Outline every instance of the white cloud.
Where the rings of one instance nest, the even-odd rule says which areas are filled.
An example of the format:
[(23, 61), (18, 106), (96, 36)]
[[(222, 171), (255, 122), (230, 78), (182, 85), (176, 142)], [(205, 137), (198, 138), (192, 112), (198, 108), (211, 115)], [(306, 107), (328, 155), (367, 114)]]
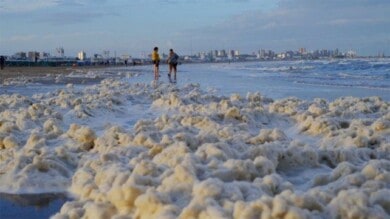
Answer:
[(0, 0), (0, 12), (5, 13), (25, 12), (32, 11), (45, 8), (52, 7), (58, 5), (58, 1), (54, 0)]
[(53, 33), (47, 34), (41, 37), (42, 39), (46, 40), (50, 40), (57, 39), (55, 40), (62, 39), (69, 39), (76, 40), (85, 37), (94, 37), (101, 36), (105, 36), (109, 35), (105, 32), (73, 32), (69, 33)]
[(76, 6), (94, 6), (94, 5), (107, 2), (107, 0), (57, 0), (57, 1), (59, 5)]
[[(118, 14), (110, 12), (86, 11), (88, 12), (82, 11), (69, 11), (65, 12), (55, 12), (57, 13), (51, 12), (47, 13), (43, 16), (40, 16), (33, 19), (41, 23), (48, 23), (54, 25), (62, 25), (71, 24), (84, 23), (97, 19), (105, 17), (114, 16), (119, 16)], [(50, 19), (47, 18), (49, 17)]]
[[(390, 1), (386, 0), (312, 0), (280, 0), (278, 7), (268, 11), (254, 10), (231, 17), (223, 22), (206, 27), (202, 29), (196, 29), (189, 33), (199, 39), (199, 43), (205, 45), (211, 41), (221, 42), (222, 38), (226, 42), (225, 44), (240, 48), (244, 46), (252, 46), (254, 50), (256, 47), (280, 50), (287, 49), (292, 49), (303, 46), (315, 49), (343, 47), (357, 48), (364, 44), (367, 45), (374, 41), (379, 41), (383, 35), (390, 34), (390, 21)], [(377, 45), (373, 45), (373, 53), (374, 53)], [(361, 39), (362, 35), (367, 36), (367, 39)]]
[(6, 41), (15, 43), (22, 42), (26, 42), (31, 41), (35, 39), (36, 39), (37, 36), (35, 35), (16, 35), (11, 37)]
[(42, 9), (54, 7), (59, 6), (92, 6), (103, 3), (107, 2), (107, 0), (0, 0), (0, 12), (5, 13), (12, 13), (29, 12)]

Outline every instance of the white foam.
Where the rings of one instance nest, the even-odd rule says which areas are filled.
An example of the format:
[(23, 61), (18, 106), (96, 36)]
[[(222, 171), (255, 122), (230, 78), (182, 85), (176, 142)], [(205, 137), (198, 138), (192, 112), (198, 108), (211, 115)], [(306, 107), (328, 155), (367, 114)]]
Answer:
[(377, 98), (341, 98), (331, 102), (321, 99), (306, 101), (294, 98), (272, 100), (257, 93), (250, 93), (245, 97), (236, 94), (226, 97), (211, 95), (201, 90), (199, 84), (189, 84), (182, 87), (165, 84), (130, 84), (107, 78), (98, 84), (79, 91), (70, 85), (60, 90), (30, 97), (3, 94), (0, 103), (0, 165), (0, 191), (11, 193), (31, 193), (67, 191), (75, 195), (75, 200), (66, 203), (53, 218), (107, 218), (111, 217), (158, 218), (267, 218), (283, 217), (287, 218), (366, 217), (388, 217), (388, 198), (390, 178), (389, 103)]

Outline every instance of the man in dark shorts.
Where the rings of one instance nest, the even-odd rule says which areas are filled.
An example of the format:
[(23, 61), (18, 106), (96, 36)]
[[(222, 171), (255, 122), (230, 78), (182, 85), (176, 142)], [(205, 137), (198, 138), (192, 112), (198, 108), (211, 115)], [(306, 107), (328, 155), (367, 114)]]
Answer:
[(174, 77), (174, 81), (172, 82), (176, 83), (176, 77), (178, 61), (179, 57), (173, 50), (174, 49), (170, 49), (169, 55), (167, 61), (169, 65), (169, 71), (168, 75), (170, 82), (171, 80), (171, 75), (173, 69)]

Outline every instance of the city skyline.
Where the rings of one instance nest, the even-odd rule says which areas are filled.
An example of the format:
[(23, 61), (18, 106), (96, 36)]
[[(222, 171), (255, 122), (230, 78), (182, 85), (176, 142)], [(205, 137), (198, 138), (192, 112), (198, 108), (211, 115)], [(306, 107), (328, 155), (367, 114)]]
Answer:
[[(304, 47), (293, 50), (289, 50), (275, 51), (271, 49), (266, 49), (262, 48), (252, 52), (248, 53), (242, 53), (241, 50), (235, 48), (227, 49), (210, 49), (206, 51), (196, 51), (191, 54), (181, 54), (181, 56), (195, 56), (193, 57), (200, 56), (207, 54), (220, 57), (224, 56), (228, 57), (231, 53), (231, 56), (238, 56), (259, 55), (266, 52), (271, 53), (276, 56), (282, 56), (288, 54), (298, 54), (302, 55), (309, 54), (321, 54), (326, 53), (326, 56), (333, 56), (349, 54), (354, 53), (353, 57), (367, 57), (384, 56), (384, 53), (379, 53), (374, 56), (361, 56), (354, 51), (355, 50), (342, 51), (337, 48), (333, 49), (326, 49), (324, 48), (320, 49), (308, 50)], [(122, 57), (135, 58), (150, 58), (151, 53), (145, 53), (143, 57), (138, 56), (134, 56), (128, 53), (124, 54), (117, 54), (116, 51), (105, 50), (100, 52), (95, 52), (88, 55), (84, 50), (80, 50), (75, 54), (69, 55), (65, 55), (65, 50), (62, 46), (55, 49), (55, 54), (47, 52), (49, 50), (39, 51), (19, 51), (11, 55), (8, 55), (8, 58), (13, 59), (21, 59), (19, 60), (28, 59), (34, 59), (34, 57), (38, 57), (39, 59), (50, 58), (79, 58), (80, 56), (88, 58), (92, 57), (97, 56), (108, 58), (118, 58)], [(167, 56), (167, 52), (161, 51), (162, 57)]]
[[(307, 60), (337, 58), (335, 59), (346, 58), (362, 58), (354, 50), (344, 51), (340, 51), (338, 48), (334, 49), (325, 49), (309, 51), (304, 48), (300, 48), (294, 51), (288, 50), (281, 52), (276, 52), (272, 50), (261, 49), (251, 54), (243, 54), (238, 50), (227, 50), (223, 49), (219, 50), (209, 50), (208, 52), (202, 51), (191, 55), (185, 54), (181, 54), (181, 60), (184, 62), (225, 62), (260, 61), (285, 60)], [(50, 53), (33, 51), (25, 52), (22, 51), (7, 57), (8, 63), (10, 66), (29, 65), (32, 63), (35, 65), (42, 65), (46, 66), (50, 63), (56, 65), (91, 65), (102, 64), (127, 65), (127, 63), (140, 64), (151, 62), (151, 53), (143, 57), (135, 57), (125, 54), (119, 55), (115, 53), (113, 57), (109, 50), (103, 51), (103, 54), (97, 53), (88, 56), (85, 51), (80, 51), (75, 58), (75, 56), (65, 56), (64, 48), (57, 48), (57, 55), (51, 55)], [(161, 59), (165, 59), (169, 56), (165, 53), (161, 53)], [(384, 53), (375, 56), (379, 58), (385, 58)]]
[(159, 46), (163, 52), (173, 47), (180, 54), (191, 54), (198, 51), (206, 51), (211, 49), (236, 48), (245, 53), (250, 53), (262, 48), (279, 51), (292, 50), (305, 47), (309, 50), (324, 48), (338, 48), (345, 51), (354, 50), (360, 55), (366, 56), (381, 53), (390, 54), (390, 28), (390, 3), (386, 0), (348, 0), (344, 1), (328, 0), (311, 1), (307, 0), (191, 0), (181, 1), (175, 0), (117, 1), (97, 0), (1, 0), (0, 5), (0, 50), (3, 55), (10, 55), (20, 51), (42, 51), (54, 53), (56, 48), (64, 46), (66, 55), (73, 56), (83, 49), (88, 54), (107, 50), (136, 57), (150, 53), (152, 47)]
[[(243, 54), (238, 50), (211, 50), (208, 52), (199, 52), (193, 55), (181, 55), (180, 62), (183, 63), (208, 63), (229, 62), (264, 61), (278, 61), (307, 60), (357, 58), (362, 58), (356, 54), (356, 52), (351, 50), (346, 52), (339, 51), (338, 49), (333, 50), (325, 49), (311, 51), (307, 51), (306, 48), (299, 48), (299, 50), (293, 51), (290, 50), (278, 53), (272, 50), (261, 49), (252, 54)], [(6, 57), (7, 65), (11, 66), (84, 66), (109, 65), (120, 66), (152, 64), (151, 54), (145, 57), (134, 57), (127, 55), (118, 55), (111, 56), (109, 51), (103, 51), (103, 54), (94, 54), (88, 57), (85, 51), (80, 51), (77, 55), (77, 57), (65, 56), (63, 48), (57, 48), (57, 56), (53, 56), (48, 53), (32, 51), (27, 52), (19, 52), (11, 56)], [(161, 60), (166, 60), (169, 56), (163, 52), (161, 55)], [(384, 54), (379, 54), (377, 58), (385, 58)]]

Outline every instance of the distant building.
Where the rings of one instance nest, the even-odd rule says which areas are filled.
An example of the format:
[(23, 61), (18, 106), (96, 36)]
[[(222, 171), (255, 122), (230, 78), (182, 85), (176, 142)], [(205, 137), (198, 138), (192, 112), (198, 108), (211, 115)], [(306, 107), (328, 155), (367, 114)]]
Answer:
[(27, 58), (27, 54), (24, 52), (18, 52), (16, 53), (12, 56), (16, 59), (26, 59)]
[(39, 56), (41, 59), (48, 58), (50, 57), (50, 53), (45, 52), (41, 52), (40, 51)]
[(79, 55), (77, 56), (79, 60), (80, 60), (84, 61), (86, 58), (86, 52), (85, 51), (81, 51), (77, 54)]
[(285, 59), (286, 57), (286, 53), (279, 53), (278, 55), (277, 53), (277, 58), (281, 59)]
[(58, 47), (60, 48), (56, 48), (56, 50), (58, 54), (60, 57), (64, 57), (64, 48), (62, 47)]
[(331, 54), (330, 53), (327, 49), (322, 49), (320, 52), (320, 56), (323, 57), (327, 57)]
[(121, 57), (121, 59), (126, 60), (130, 60), (131, 58), (131, 56), (127, 54), (123, 54)]
[(216, 56), (221, 57), (226, 57), (227, 55), (225, 50), (220, 50), (219, 52), (218, 50), (218, 55)]
[(163, 60), (168, 58), (168, 54), (162, 53), (161, 55), (161, 59), (163, 59)]
[(307, 54), (306, 48), (300, 48), (299, 51), (300, 54), (302, 55)]
[(235, 51), (234, 50), (230, 50), (228, 54), (228, 58), (231, 59), (233, 59), (235, 56)]
[(206, 52), (201, 52), (199, 55), (200, 59), (202, 60), (206, 60), (207, 55)]
[(355, 56), (357, 55), (356, 51), (351, 50), (347, 51), (346, 56), (346, 57), (351, 58), (357, 57)]
[(258, 58), (263, 59), (264, 59), (266, 55), (266, 51), (264, 49), (260, 49), (258, 53)]
[(257, 58), (262, 59), (267, 59), (265, 60), (273, 59), (275, 56), (275, 52), (271, 50), (260, 49), (256, 55), (257, 55)]
[(105, 58), (109, 58), (110, 56), (110, 51), (109, 50), (105, 50), (103, 51), (103, 55)]
[(35, 61), (39, 59), (39, 52), (33, 51), (29, 51), (27, 56), (28, 58), (29, 59), (33, 61)]
[(340, 55), (339, 54), (339, 50), (340, 49), (336, 48), (333, 55), (336, 56)]

